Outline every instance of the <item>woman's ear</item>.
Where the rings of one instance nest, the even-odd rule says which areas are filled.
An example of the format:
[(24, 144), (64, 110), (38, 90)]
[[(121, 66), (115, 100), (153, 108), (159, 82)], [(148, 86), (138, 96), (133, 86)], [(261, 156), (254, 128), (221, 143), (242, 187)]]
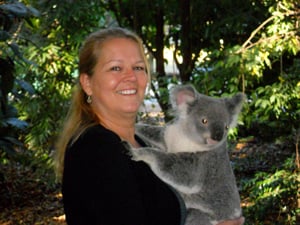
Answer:
[(84, 73), (80, 74), (80, 78), (79, 76), (81, 86), (85, 93), (90, 96), (92, 95), (91, 82), (90, 76), (88, 75), (89, 74)]

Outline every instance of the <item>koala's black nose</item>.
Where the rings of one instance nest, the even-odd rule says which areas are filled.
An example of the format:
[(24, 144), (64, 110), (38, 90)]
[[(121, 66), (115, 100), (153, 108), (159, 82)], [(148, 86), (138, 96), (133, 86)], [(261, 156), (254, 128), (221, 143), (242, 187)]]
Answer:
[(211, 138), (214, 140), (218, 141), (222, 140), (222, 139), (224, 135), (224, 129), (225, 129), (223, 124), (215, 123), (213, 124), (212, 124), (210, 129), (211, 133)]

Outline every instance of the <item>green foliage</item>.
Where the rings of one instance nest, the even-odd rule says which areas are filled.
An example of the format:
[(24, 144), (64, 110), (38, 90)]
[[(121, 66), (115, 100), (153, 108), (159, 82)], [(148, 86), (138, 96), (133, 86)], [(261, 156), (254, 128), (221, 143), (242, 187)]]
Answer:
[[(244, 73), (253, 76), (263, 76), (263, 79), (258, 83), (260, 86), (252, 84), (253, 88), (249, 96), (250, 102), (249, 106), (251, 114), (245, 118), (246, 124), (250, 127), (253, 122), (260, 124), (267, 124), (269, 128), (278, 133), (271, 133), (274, 138), (291, 134), (291, 128), (299, 129), (300, 113), (299, 109), (300, 95), (299, 73), (300, 69), (299, 56), (300, 47), (299, 36), (295, 35), (297, 31), (297, 27), (296, 18), (300, 18), (296, 10), (296, 3), (293, 1), (285, 1), (277, 4), (270, 8), (272, 15), (269, 19), (272, 23), (260, 31), (261, 37), (256, 43), (244, 48), (249, 50), (244, 51), (242, 54), (244, 58), (250, 58), (248, 52), (257, 54), (253, 55), (257, 60), (252, 60), (251, 64), (246, 63), (244, 67), (253, 69), (245, 69)], [(293, 55), (297, 56), (293, 59)]]
[[(15, 138), (23, 145), (22, 151), (15, 155), (13, 159), (17, 161), (24, 166), (31, 169), (35, 174), (49, 184), (54, 181), (54, 174), (52, 170), (52, 156), (56, 139), (68, 108), (72, 86), (75, 84), (77, 75), (77, 62), (78, 50), (84, 38), (87, 34), (100, 27), (104, 26), (107, 21), (103, 19), (108, 15), (101, 6), (102, 2), (86, 1), (80, 1), (74, 5), (71, 1), (43, 1), (27, 0), (23, 3), (27, 5), (31, 4), (33, 7), (24, 5), (25, 8), (32, 10), (36, 7), (43, 16), (26, 18), (26, 23), (22, 24), (22, 28), (19, 32), (21, 39), (19, 39), (19, 48), (16, 47), (9, 51), (15, 54), (22, 46), (22, 54), (18, 54), (12, 61), (16, 62), (16, 59), (24, 59), (27, 64), (21, 63), (15, 65), (15, 74), (17, 83), (13, 85), (13, 89), (9, 90), (10, 97), (9, 101), (19, 113), (14, 115), (22, 121), (26, 121), (27, 127), (20, 132), (15, 133)], [(8, 162), (4, 156), (0, 154), (0, 158)], [(17, 2), (18, 5), (23, 5)]]
[(24, 148), (23, 143), (19, 141), (17, 133), (24, 130), (27, 126), (27, 123), (18, 119), (18, 117), (16, 109), (10, 105), (6, 105), (7, 108), (3, 114), (1, 109), (0, 118), (0, 163), (6, 163), (8, 159), (13, 158), (18, 150), (22, 149)]
[[(242, 181), (242, 192), (247, 194), (248, 205), (245, 206), (243, 210), (246, 218), (246, 224), (263, 224), (284, 225), (295, 224), (296, 220), (296, 215), (300, 213), (299, 209), (297, 207), (297, 194), (299, 190), (299, 174), (295, 169), (295, 158), (293, 157), (286, 160), (282, 167), (273, 173), (261, 172), (257, 172), (254, 178)], [(263, 221), (265, 222), (258, 222)]]
[(210, 95), (224, 95), (241, 91), (245, 92), (248, 97), (248, 100), (244, 107), (242, 115), (243, 129), (239, 134), (259, 137), (268, 141), (283, 137), (291, 136), (293, 129), (299, 129), (300, 119), (299, 105), (300, 99), (300, 89), (299, 76), (300, 66), (299, 62), (300, 40), (298, 31), (299, 11), (296, 1), (285, 1), (281, 2), (274, 2), (269, 8), (269, 16), (250, 34), (248, 39), (241, 45), (234, 45), (225, 47), (209, 52), (200, 65), (204, 68), (209, 68), (209, 70), (196, 71), (193, 80), (199, 90)]
[[(52, 152), (56, 138), (68, 108), (70, 96), (72, 88), (76, 81), (77, 69), (77, 62), (78, 50), (84, 37), (93, 30), (104, 25), (103, 17), (105, 16), (103, 9), (100, 4), (92, 1), (81, 1), (80, 4), (72, 4), (72, 1), (46, 1), (42, 2), (33, 0), (28, 2), (39, 9), (44, 17), (36, 18), (31, 22), (35, 27), (33, 34), (31, 34), (31, 41), (27, 46), (24, 55), (33, 62), (26, 70), (22, 69), (19, 76), (28, 81), (32, 84), (35, 90), (35, 95), (24, 95), (21, 101), (16, 102), (15, 104), (21, 113), (20, 117), (28, 122), (30, 131), (25, 135), (24, 140), (28, 148), (38, 152), (43, 156), (43, 152)], [(85, 13), (88, 8), (89, 13)]]
[[(40, 168), (49, 169), (53, 147), (58, 130), (66, 113), (72, 85), (75, 83), (74, 76), (77, 66), (76, 61), (78, 49), (82, 41), (83, 37), (101, 24), (100, 20), (104, 15), (102, 7), (91, 7), (91, 2), (83, 2), (79, 5), (75, 4), (70, 7), (71, 2), (53, 1), (49, 2), (31, 1), (24, 1), (24, 4), (17, 1), (9, 1), (5, 3), (0, 3), (0, 25), (2, 29), (0, 33), (1, 83), (1, 110), (0, 117), (1, 127), (0, 132), (1, 150), (0, 161), (7, 162), (8, 153), (18, 150), (21, 154), (15, 154), (13, 159), (24, 164), (24, 158), (28, 158)], [(90, 13), (86, 13), (85, 8), (89, 8)], [(27, 5), (31, 4), (40, 10)], [(38, 17), (41, 11), (42, 17)], [(31, 167), (36, 167), (32, 163)]]
[[(300, 113), (299, 109), (300, 105), (300, 99), (299, 95), (300, 91), (300, 87), (295, 80), (291, 80), (288, 82), (284, 82), (276, 83), (262, 87), (258, 87), (251, 97), (253, 101), (254, 113), (259, 119), (261, 121), (272, 121), (280, 119), (284, 121), (281, 122), (288, 122), (292, 124), (291, 122), (298, 121), (300, 118)], [(295, 126), (299, 126), (296, 123)]]
[[(19, 33), (22, 28), (23, 21), (29, 21), (32, 16), (37, 16), (38, 12), (34, 8), (28, 7), (21, 3), (16, 1), (12, 1), (0, 4), (0, 48), (1, 46), (0, 55), (0, 110), (0, 162), (6, 163), (8, 158), (13, 158), (16, 152), (24, 149), (23, 143), (19, 139), (19, 133), (24, 131), (28, 125), (27, 122), (23, 121), (18, 118), (18, 112), (11, 102), (14, 96), (10, 94), (14, 93), (14, 86), (15, 82), (22, 84), (26, 83), (24, 80), (16, 79), (15, 68), (16, 63), (25, 64), (23, 63), (28, 63), (28, 59), (24, 58), (19, 46)], [(26, 92), (28, 89), (24, 84), (21, 89)]]

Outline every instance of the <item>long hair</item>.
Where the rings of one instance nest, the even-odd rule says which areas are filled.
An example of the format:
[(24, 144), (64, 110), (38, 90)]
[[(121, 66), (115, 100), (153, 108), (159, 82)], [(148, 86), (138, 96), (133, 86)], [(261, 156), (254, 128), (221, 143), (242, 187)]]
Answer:
[[(61, 180), (64, 168), (64, 159), (66, 148), (74, 143), (78, 138), (87, 128), (99, 123), (100, 122), (98, 118), (87, 101), (87, 96), (82, 88), (78, 78), (77, 83), (74, 88), (70, 106), (62, 131), (56, 146), (55, 163), (55, 169), (58, 180)], [(93, 76), (95, 67), (99, 59), (100, 52), (105, 41), (114, 38), (127, 38), (135, 41), (138, 45), (145, 64), (146, 64), (146, 70), (149, 81), (150, 79), (149, 64), (148, 64), (141, 39), (133, 32), (127, 29), (117, 27), (100, 30), (90, 34), (84, 42), (79, 52), (79, 78), (82, 74), (86, 74), (89, 76)]]

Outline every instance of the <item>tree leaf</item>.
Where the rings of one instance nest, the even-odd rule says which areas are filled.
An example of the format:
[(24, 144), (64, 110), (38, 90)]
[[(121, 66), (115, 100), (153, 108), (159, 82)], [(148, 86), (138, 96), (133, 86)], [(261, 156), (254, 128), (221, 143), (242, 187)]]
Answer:
[(11, 36), (7, 31), (1, 30), (0, 31), (0, 41), (4, 41), (8, 40)]
[(24, 90), (27, 92), (32, 95), (35, 94), (35, 90), (32, 85), (24, 80), (18, 79), (16, 79), (16, 83)]
[(24, 121), (20, 120), (17, 118), (9, 118), (6, 120), (6, 124), (7, 123), (14, 127), (22, 130), (26, 128), (28, 125), (28, 123)]
[(23, 3), (19, 2), (14, 2), (16, 3), (6, 4), (0, 5), (0, 9), (1, 9), (15, 15), (15, 16), (20, 17), (26, 17), (28, 15), (28, 11), (26, 6)]

